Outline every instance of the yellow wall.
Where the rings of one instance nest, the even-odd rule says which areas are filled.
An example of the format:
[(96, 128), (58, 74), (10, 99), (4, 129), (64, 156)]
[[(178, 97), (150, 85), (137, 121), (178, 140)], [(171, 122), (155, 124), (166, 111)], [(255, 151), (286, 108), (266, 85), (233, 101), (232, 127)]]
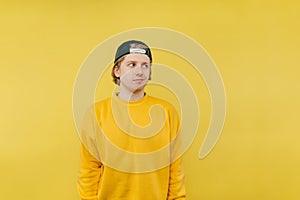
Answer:
[(1, 1), (0, 12), (1, 35), (0, 40), (0, 121), (1, 125), (0, 152), (0, 199), (62, 200), (71, 199), (79, 199), (76, 189), (76, 183), (79, 155), (79, 142), (73, 120), (72, 111), (72, 94), (74, 81), (81, 64), (91, 50), (104, 40), (113, 35), (129, 29), (148, 26), (169, 28), (183, 33), (193, 38), (205, 48), (218, 66), (225, 85), (227, 98), (227, 115), (225, 125), (220, 139), (213, 151), (203, 160), (198, 160), (198, 152), (209, 122), (209, 98), (204, 94), (202, 101), (203, 127), (195, 141), (185, 155), (186, 186), (189, 199), (198, 200), (243, 199), (299, 199), (300, 169), (300, 133), (298, 112), (300, 112), (299, 55), (300, 38), (299, 17), (300, 2), (291, 0), (283, 1), (260, 0), (230, 1), (153, 1), (146, 3), (142, 1), (127, 1), (123, 4), (112, 1), (35, 1)]

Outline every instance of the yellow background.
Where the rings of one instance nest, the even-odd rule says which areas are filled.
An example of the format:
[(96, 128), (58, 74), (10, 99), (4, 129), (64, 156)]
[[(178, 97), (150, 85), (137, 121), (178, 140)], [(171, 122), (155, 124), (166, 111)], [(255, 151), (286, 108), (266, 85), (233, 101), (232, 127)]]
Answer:
[[(206, 49), (217, 65), (224, 81), (227, 97), (227, 116), (221, 137), (213, 151), (203, 160), (198, 160), (198, 152), (209, 122), (209, 99), (204, 91), (200, 104), (203, 114), (203, 128), (185, 156), (186, 183), (188, 198), (193, 200), (248, 199), (300, 199), (300, 141), (299, 115), (300, 109), (299, 59), (300, 41), (299, 15), (300, 5), (298, 1), (259, 0), (231, 1), (125, 1), (79, 1), (35, 1), (1, 1), (0, 12), (1, 35), (0, 40), (0, 121), (1, 125), (0, 150), (0, 199), (62, 200), (79, 199), (76, 189), (76, 184), (79, 156), (79, 142), (73, 120), (72, 111), (72, 92), (75, 79), (80, 66), (91, 50), (104, 40), (113, 35), (129, 29), (153, 26), (173, 29), (192, 37)], [(206, 87), (200, 86), (200, 90)]]

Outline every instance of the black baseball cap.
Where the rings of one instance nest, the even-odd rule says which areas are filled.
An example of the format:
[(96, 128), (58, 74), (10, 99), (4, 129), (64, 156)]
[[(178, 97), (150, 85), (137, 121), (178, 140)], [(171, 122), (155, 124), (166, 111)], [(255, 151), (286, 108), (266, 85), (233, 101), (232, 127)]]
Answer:
[[(130, 40), (123, 43), (118, 47), (115, 57), (114, 63), (116, 63), (117, 60), (123, 56), (132, 53), (139, 53), (147, 55), (150, 58), (150, 62), (152, 62), (152, 57), (150, 48), (144, 42), (136, 40)], [(132, 47), (132, 44), (140, 44), (146, 46), (147, 48), (146, 50), (144, 49)]]

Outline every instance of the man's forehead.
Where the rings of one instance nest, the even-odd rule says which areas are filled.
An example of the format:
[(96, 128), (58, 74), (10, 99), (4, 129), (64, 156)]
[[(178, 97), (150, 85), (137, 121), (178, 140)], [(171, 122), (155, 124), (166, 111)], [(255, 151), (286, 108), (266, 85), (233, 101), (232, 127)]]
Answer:
[(133, 53), (125, 55), (124, 61), (128, 62), (129, 61), (145, 62), (150, 62), (150, 58), (147, 55), (139, 53)]

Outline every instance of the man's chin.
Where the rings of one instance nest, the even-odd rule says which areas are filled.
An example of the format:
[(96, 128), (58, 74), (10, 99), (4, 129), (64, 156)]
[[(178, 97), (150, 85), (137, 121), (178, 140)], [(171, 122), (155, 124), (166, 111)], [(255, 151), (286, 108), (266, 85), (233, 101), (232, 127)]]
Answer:
[(143, 91), (145, 87), (145, 85), (141, 85), (143, 86), (139, 86), (134, 89), (135, 94), (137, 92)]

